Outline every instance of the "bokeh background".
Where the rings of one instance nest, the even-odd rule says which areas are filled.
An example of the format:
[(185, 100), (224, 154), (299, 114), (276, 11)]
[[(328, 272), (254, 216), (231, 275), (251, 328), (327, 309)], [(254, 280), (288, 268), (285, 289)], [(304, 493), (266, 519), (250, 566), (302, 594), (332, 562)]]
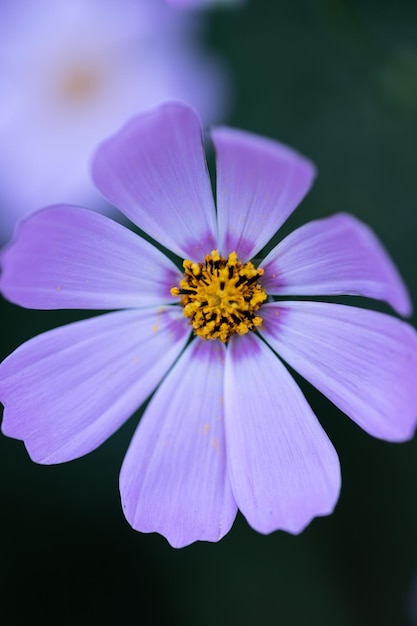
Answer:
[[(132, 530), (123, 517), (118, 495), (118, 474), (123, 456), (140, 415), (140, 411), (100, 449), (73, 463), (46, 467), (31, 463), (22, 443), (0, 436), (1, 566), (0, 609), (8, 625), (40, 621), (46, 625), (99, 624), (193, 626), (263, 625), (268, 626), (411, 626), (417, 623), (417, 439), (404, 444), (390, 444), (371, 438), (304, 381), (301, 386), (338, 451), (342, 467), (343, 487), (334, 515), (317, 519), (298, 537), (279, 532), (265, 537), (250, 529), (240, 514), (231, 532), (218, 544), (199, 543), (176, 551), (160, 535), (142, 535)], [(417, 306), (417, 2), (413, 0), (248, 0), (237, 7), (204, 9), (204, 46), (222, 58), (233, 80), (233, 102), (222, 122), (285, 141), (315, 160), (320, 174), (311, 193), (283, 228), (285, 233), (304, 222), (347, 210), (372, 226), (394, 258)], [(74, 312), (28, 311), (1, 300), (0, 350), (2, 358), (29, 337), (82, 316)]]

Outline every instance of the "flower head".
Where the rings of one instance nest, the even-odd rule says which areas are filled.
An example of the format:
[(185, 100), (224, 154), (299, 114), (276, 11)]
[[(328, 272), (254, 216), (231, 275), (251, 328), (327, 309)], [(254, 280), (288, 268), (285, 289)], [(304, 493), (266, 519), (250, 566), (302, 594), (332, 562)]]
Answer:
[(90, 158), (95, 146), (127, 118), (168, 98), (179, 98), (192, 104), (206, 122), (212, 123), (226, 108), (227, 93), (224, 67), (202, 50), (199, 39), (202, 22), (198, 16), (175, 10), (162, 0), (65, 0), (4, 0), (0, 5), (0, 85), (5, 96), (0, 103), (0, 192), (2, 208), (0, 219), (0, 244), (7, 239), (18, 219), (33, 210), (61, 201), (63, 197), (75, 204), (89, 203), (97, 209), (102, 201), (91, 181)]
[(259, 265), (253, 259), (305, 196), (316, 174), (310, 161), (281, 144), (236, 129), (218, 128), (211, 133), (216, 152), (216, 209), (206, 166), (200, 124), (193, 110), (175, 101), (138, 116), (99, 147), (93, 162), (93, 178), (104, 195), (149, 236), (184, 259), (182, 271), (157, 247), (102, 215), (73, 206), (57, 206), (42, 210), (22, 222), (13, 243), (4, 251), (1, 290), (9, 300), (33, 309), (80, 308), (115, 311), (49, 331), (22, 345), (0, 365), (0, 398), (4, 404), (3, 433), (23, 440), (32, 459), (41, 463), (59, 463), (82, 456), (99, 446), (154, 392), (126, 454), (120, 476), (122, 507), (129, 522), (137, 531), (162, 533), (173, 546), (183, 546), (197, 540), (217, 541), (229, 531), (239, 507), (251, 526), (264, 534), (279, 529), (298, 534), (314, 517), (332, 512), (341, 487), (338, 456), (284, 362), (290, 365), (371, 435), (395, 442), (412, 437), (416, 423), (417, 390), (413, 380), (417, 362), (417, 336), (413, 328), (392, 316), (354, 306), (283, 298), (293, 296), (354, 294), (384, 300), (404, 316), (411, 308), (407, 292), (391, 260), (369, 228), (345, 213), (308, 223), (282, 240)]

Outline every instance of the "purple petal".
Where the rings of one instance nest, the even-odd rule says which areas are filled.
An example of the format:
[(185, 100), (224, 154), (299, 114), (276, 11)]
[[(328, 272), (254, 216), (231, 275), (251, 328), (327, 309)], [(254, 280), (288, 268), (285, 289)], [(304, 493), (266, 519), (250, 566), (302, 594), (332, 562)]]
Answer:
[(282, 144), (245, 132), (228, 128), (220, 128), (211, 132), (216, 151), (217, 171), (217, 201), (219, 236), (219, 246), (224, 256), (235, 250), (240, 259), (245, 261), (254, 256), (271, 238), (301, 201), (311, 187), (315, 174), (314, 165), (308, 160)]
[(158, 532), (165, 536), (173, 547), (181, 547), (198, 540), (217, 541), (227, 533), (233, 522), (237, 509), (230, 487), (226, 465), (226, 450), (224, 438), (223, 403), (224, 347), (218, 342), (203, 342), (197, 338), (189, 347), (161, 385), (148, 406), (130, 446), (123, 464), (120, 479), (120, 488), (124, 512), (130, 524), (136, 529), (143, 532)]
[(139, 307), (173, 302), (169, 289), (177, 283), (181, 275), (173, 263), (156, 248), (126, 228), (99, 214), (82, 208), (67, 206), (55, 206), (38, 212), (22, 222), (14, 241), (3, 254), (0, 286), (3, 293), (9, 300), (26, 307), (43, 309), (70, 308), (105, 309)]
[(179, 255), (200, 262), (209, 251), (216, 247), (216, 230), (215, 211), (210, 181), (205, 161), (201, 127), (198, 117), (190, 108), (179, 103), (170, 102), (135, 118), (98, 148), (93, 163), (93, 177), (99, 190), (132, 221), (156, 240)]
[(381, 313), (343, 305), (314, 302), (301, 302), (292, 301), (264, 305), (262, 309), (263, 324), (261, 333), (275, 351), (297, 371), (372, 436), (391, 441), (403, 441), (413, 436), (417, 420), (417, 386), (415, 381), (417, 369), (417, 334), (411, 326), (395, 318)]
[(299, 228), (288, 236), (270, 252), (261, 265), (265, 272), (262, 281), (264, 287), (269, 294), (304, 295), (332, 295), (347, 294), (364, 296), (386, 301), (401, 314), (407, 315), (411, 314), (412, 305), (406, 288), (399, 274), (384, 248), (369, 228), (354, 217), (344, 214), (339, 214), (328, 218), (314, 221)]
[(2, 428), (4, 435), (23, 440), (32, 459), (45, 464), (65, 462), (86, 454), (100, 445), (144, 402), (182, 350), (189, 336), (189, 326), (178, 307), (153, 307), (137, 311), (119, 311), (65, 326), (40, 335), (22, 345), (0, 365), (0, 398), (5, 406)]
[(333, 510), (340, 490), (340, 468), (336, 452), (305, 399), (301, 391), (285, 367), (269, 348), (254, 333), (231, 339), (227, 353), (225, 377), (225, 419), (229, 469), (233, 492), (238, 506), (251, 526), (260, 532), (267, 533), (280, 529), (298, 534), (315, 516), (328, 514)]

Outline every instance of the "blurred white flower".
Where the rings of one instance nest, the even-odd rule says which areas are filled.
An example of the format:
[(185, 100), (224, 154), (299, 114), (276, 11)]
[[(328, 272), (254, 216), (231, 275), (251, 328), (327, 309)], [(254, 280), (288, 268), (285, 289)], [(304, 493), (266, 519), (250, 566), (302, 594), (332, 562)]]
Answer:
[(99, 206), (102, 201), (91, 182), (88, 159), (99, 141), (125, 122), (127, 118), (167, 98), (178, 98), (186, 101), (197, 109), (205, 123), (220, 121), (227, 108), (228, 86), (223, 68), (219, 62), (203, 51), (200, 40), (202, 22), (194, 16), (177, 11), (162, 0), (29, 0), (2, 0), (0, 8), (0, 87), (2, 95), (0, 106), (0, 239), (4, 241), (11, 233), (16, 220), (35, 209), (62, 201)]

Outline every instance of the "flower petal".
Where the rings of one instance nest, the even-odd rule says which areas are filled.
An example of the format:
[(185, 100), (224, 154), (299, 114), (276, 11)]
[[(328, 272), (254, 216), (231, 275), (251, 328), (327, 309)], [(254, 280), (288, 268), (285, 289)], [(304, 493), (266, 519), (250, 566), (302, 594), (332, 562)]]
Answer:
[(63, 205), (41, 210), (22, 222), (13, 243), (7, 247), (2, 257), (2, 273), (0, 285), (3, 294), (11, 301), (30, 308), (53, 309), (69, 308), (104, 309), (139, 307), (173, 302), (169, 288), (178, 283), (181, 274), (172, 262), (156, 248), (126, 228), (103, 216), (87, 209)]
[(252, 333), (241, 337), (232, 338), (227, 352), (225, 376), (225, 417), (227, 448), (229, 457), (229, 473), (236, 502), (250, 525), (260, 532), (267, 533), (279, 529), (298, 534), (315, 516), (328, 514), (333, 510), (340, 490), (340, 469), (337, 454), (306, 401), (301, 391), (285, 367), (264, 342)]
[(178, 356), (189, 336), (189, 326), (178, 307), (154, 307), (137, 311), (118, 311), (58, 328), (36, 337), (21, 346), (0, 365), (0, 398), (5, 406), (2, 427), (4, 435), (23, 440), (32, 459), (45, 464), (65, 462), (86, 454), (100, 445), (143, 403)]
[(344, 305), (315, 302), (301, 302), (291, 301), (264, 305), (262, 309), (263, 324), (261, 333), (277, 353), (305, 378), (366, 431), (373, 436), (392, 441), (402, 441), (410, 438), (414, 432), (417, 420), (417, 387), (415, 380), (417, 369), (417, 334), (411, 326), (393, 317), (377, 312)]
[(346, 214), (338, 214), (331, 217), (311, 222), (299, 228), (289, 235), (271, 251), (261, 264), (265, 272), (262, 281), (263, 286), (269, 294), (304, 295), (335, 295), (344, 294), (357, 295), (384, 300), (402, 315), (411, 315), (412, 306), (407, 290), (393, 263), (377, 238), (367, 226), (355, 218)]
[(211, 133), (216, 151), (217, 173), (217, 202), (219, 237), (219, 247), (224, 256), (235, 250), (241, 260), (245, 261), (254, 256), (271, 238), (301, 201), (309, 190), (315, 176), (315, 167), (311, 162), (288, 147), (273, 141), (242, 131), (226, 128), (218, 128)]
[(93, 178), (100, 191), (131, 220), (156, 240), (179, 255), (200, 262), (206, 254), (216, 247), (216, 223), (214, 203), (205, 159), (201, 127), (198, 117), (189, 107), (175, 102), (170, 102), (134, 118), (116, 134), (98, 147), (93, 164)]
[(160, 386), (146, 410), (133, 439), (124, 461), (120, 478), (120, 486), (123, 508), (129, 523), (136, 529), (143, 532), (158, 532), (165, 536), (173, 547), (181, 547), (198, 540), (217, 541), (228, 532), (236, 515), (237, 509), (231, 490), (227, 472), (222, 399), (223, 395), (224, 347), (218, 342), (194, 340)]

